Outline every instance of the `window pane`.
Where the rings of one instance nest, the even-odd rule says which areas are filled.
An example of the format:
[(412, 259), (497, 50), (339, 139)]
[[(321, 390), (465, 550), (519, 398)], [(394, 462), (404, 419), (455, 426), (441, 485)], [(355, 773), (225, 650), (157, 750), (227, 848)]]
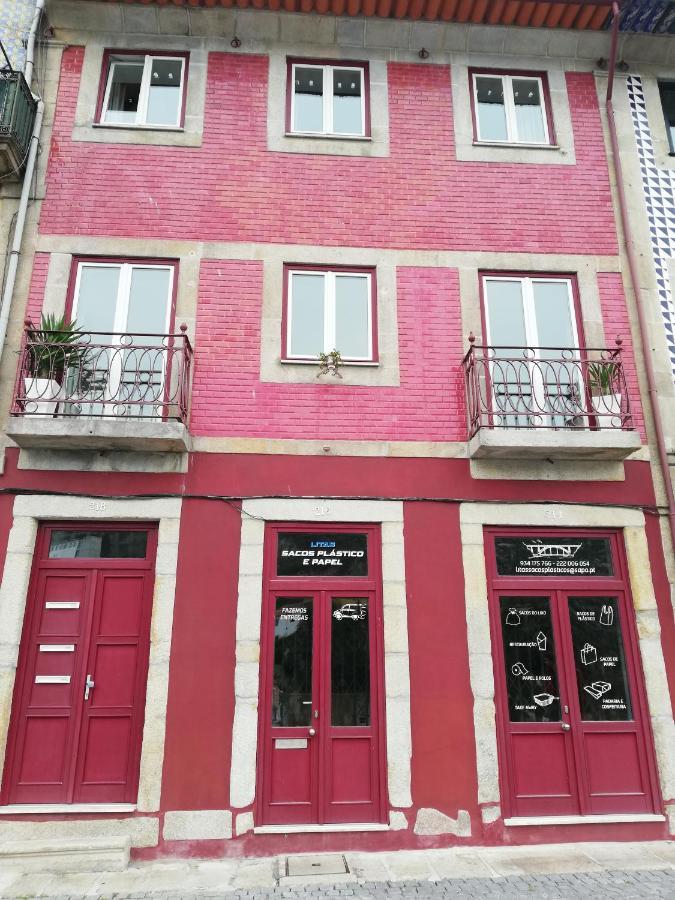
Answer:
[(291, 356), (315, 356), (324, 351), (324, 299), (325, 277), (321, 274), (296, 274), (291, 275), (290, 336), (290, 344), (289, 351)]
[(307, 726), (311, 724), (312, 704), (312, 599), (278, 598), (275, 607), (274, 662), (272, 705), (272, 725), (278, 727), (288, 727)]
[(149, 268), (134, 266), (132, 270), (127, 325), (127, 330), (132, 333), (139, 333), (164, 334), (166, 330), (167, 309), (169, 300), (169, 289), (171, 273), (169, 269)]
[(368, 606), (367, 598), (332, 598), (331, 636), (331, 722), (333, 726), (368, 726), (370, 722), (370, 684)]
[(514, 78), (512, 84), (515, 107), (517, 127), (517, 140), (523, 142), (535, 142), (540, 143), (545, 142), (546, 138), (539, 82), (534, 79), (518, 79)]
[(370, 358), (372, 353), (368, 331), (369, 312), (370, 302), (369, 279), (362, 276), (348, 276), (338, 275), (336, 279), (336, 348), (344, 358)]
[(559, 348), (576, 346), (573, 327), (572, 314), (568, 283), (560, 282), (533, 281), (533, 290), (537, 335), (537, 342), (540, 347), (550, 347)]
[(296, 67), (294, 71), (294, 94), (292, 130), (302, 132), (323, 132), (323, 72), (322, 68)]
[(484, 282), (489, 322), (489, 342), (494, 345), (507, 345), (520, 348), (526, 346), (526, 338), (524, 314), (522, 295), (522, 285), (520, 281), (501, 281), (489, 279)]
[(569, 612), (579, 701), (582, 719), (586, 721), (623, 721), (632, 719), (631, 701), (625, 662), (617, 597), (569, 597)]
[(120, 266), (97, 266), (83, 265), (80, 270), (79, 289), (75, 312), (75, 316), (78, 327), (87, 332), (110, 332), (114, 330), (114, 326), (120, 270)]
[(488, 342), (497, 348), (494, 352), (495, 362), (489, 367), (496, 426), (527, 427), (531, 424), (529, 413), (532, 409), (532, 392), (530, 367), (522, 351), (527, 345), (522, 294), (522, 283), (518, 281), (506, 281), (486, 280), (484, 284), (489, 328)]
[(502, 596), (500, 600), (500, 614), (501, 618), (509, 717), (511, 722), (557, 722), (561, 720), (561, 707), (558, 687), (556, 658), (551, 618), (550, 601), (548, 597), (524, 597)]
[(104, 116), (104, 121), (110, 123), (135, 124), (144, 64), (142, 60), (134, 62), (115, 62), (111, 63), (112, 77), (107, 109)]
[(341, 134), (355, 134), (359, 135), (363, 133), (362, 118), (362, 102), (361, 71), (340, 69), (333, 69), (333, 132)]
[(477, 76), (476, 81), (477, 111), (478, 121), (478, 137), (483, 140), (499, 140), (506, 141), (508, 137), (503, 92), (503, 83), (501, 78), (492, 78)]
[(661, 100), (671, 152), (675, 152), (675, 82), (661, 82), (659, 85)]
[(49, 552), (49, 558), (145, 558), (147, 546), (147, 531), (84, 531), (56, 530), (51, 533)]
[(181, 78), (182, 60), (152, 59), (151, 69), (148, 105), (146, 123), (154, 125), (179, 125), (179, 114), (182, 93)]

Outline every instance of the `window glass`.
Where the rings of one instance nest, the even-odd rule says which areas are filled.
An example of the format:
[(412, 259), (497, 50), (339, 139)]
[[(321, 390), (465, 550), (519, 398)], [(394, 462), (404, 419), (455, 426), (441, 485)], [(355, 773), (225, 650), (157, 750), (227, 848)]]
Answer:
[(581, 718), (586, 721), (623, 721), (633, 719), (619, 615), (618, 601), (616, 597), (569, 597), (569, 613)]
[(491, 343), (519, 348), (527, 345), (521, 281), (503, 281), (487, 279), (485, 285)]
[(361, 70), (335, 68), (333, 72), (333, 132), (341, 134), (363, 134), (362, 117), (362, 109)]
[(671, 153), (675, 152), (675, 82), (659, 82), (659, 89), (669, 143)]
[(137, 115), (144, 65), (143, 60), (137, 61), (116, 61), (111, 64), (110, 86), (105, 121), (109, 123), (128, 124), (135, 124)]
[(504, 102), (503, 83), (501, 78), (477, 76), (476, 81), (477, 112), (478, 118), (478, 133), (481, 140), (507, 141), (508, 137), (506, 113)]
[(324, 131), (323, 118), (323, 69), (316, 67), (307, 67), (295, 66), (294, 74), (293, 130), (301, 132), (320, 132)]
[(55, 530), (51, 534), (49, 552), (49, 558), (146, 558), (147, 531), (89, 531)]
[(368, 726), (370, 722), (370, 682), (368, 602), (367, 598), (333, 598), (331, 624), (331, 722), (333, 726)]
[(324, 349), (324, 296), (325, 276), (321, 274), (295, 273), (292, 277), (292, 291), (290, 349), (290, 354), (294, 356), (316, 356)]
[(522, 142), (543, 143), (546, 139), (543, 112), (539, 83), (536, 79), (513, 78), (512, 84), (517, 130), (517, 140)]
[(167, 300), (169, 293), (171, 274), (170, 269), (133, 266), (131, 273), (131, 277), (127, 323), (128, 331), (137, 334), (164, 334), (166, 330)]
[(115, 316), (120, 274), (120, 266), (102, 266), (84, 265), (80, 267), (79, 290), (76, 304), (75, 317), (78, 325), (83, 331), (96, 333), (107, 332), (113, 332), (115, 327)]
[(573, 323), (570, 293), (568, 282), (556, 282), (533, 280), (532, 285), (538, 343), (540, 347), (572, 347), (576, 345)]
[(557, 722), (561, 720), (561, 708), (558, 685), (557, 668), (549, 597), (501, 596), (500, 607), (509, 716), (511, 722)]
[(335, 345), (344, 358), (369, 358), (371, 354), (369, 335), (369, 318), (370, 302), (369, 279), (363, 276), (337, 275), (335, 279), (336, 327)]
[(157, 58), (151, 60), (150, 79), (146, 123), (150, 125), (178, 125), (182, 90), (181, 82), (182, 60)]
[(312, 643), (313, 627), (311, 599), (277, 598), (275, 608), (274, 651), (274, 664), (272, 698), (272, 725), (276, 727), (298, 727), (311, 725), (312, 703)]

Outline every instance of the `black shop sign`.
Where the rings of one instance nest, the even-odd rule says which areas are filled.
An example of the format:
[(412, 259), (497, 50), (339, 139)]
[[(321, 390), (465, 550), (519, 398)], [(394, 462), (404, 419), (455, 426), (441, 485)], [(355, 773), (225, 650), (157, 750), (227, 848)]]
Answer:
[(344, 577), (368, 576), (367, 537), (366, 533), (320, 533), (280, 532), (278, 536), (277, 559), (277, 576), (297, 576)]
[(496, 537), (495, 542), (495, 550), (498, 576), (556, 576), (560, 577), (579, 576), (605, 577), (614, 575), (610, 538), (568, 537), (543, 537)]

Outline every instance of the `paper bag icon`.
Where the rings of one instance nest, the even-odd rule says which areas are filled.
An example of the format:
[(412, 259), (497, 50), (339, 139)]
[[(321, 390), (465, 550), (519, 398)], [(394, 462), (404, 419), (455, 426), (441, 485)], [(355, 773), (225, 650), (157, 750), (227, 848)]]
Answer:
[(581, 660), (584, 665), (588, 665), (597, 661), (597, 651), (595, 647), (587, 642), (581, 650)]

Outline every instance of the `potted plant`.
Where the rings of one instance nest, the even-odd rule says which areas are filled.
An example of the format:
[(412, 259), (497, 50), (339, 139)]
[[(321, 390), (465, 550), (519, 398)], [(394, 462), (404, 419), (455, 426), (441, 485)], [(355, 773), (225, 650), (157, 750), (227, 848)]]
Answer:
[(39, 329), (28, 329), (26, 349), (26, 371), (24, 377), (26, 412), (40, 416), (53, 416), (56, 412), (65, 374), (69, 367), (76, 365), (81, 355), (81, 349), (79, 345), (81, 334), (74, 321), (68, 321), (65, 315), (58, 317), (52, 314), (43, 314)]
[(621, 427), (621, 382), (619, 376), (620, 370), (617, 362), (610, 360), (592, 362), (588, 368), (588, 385), (590, 390), (592, 406), (596, 414), (597, 428), (614, 428)]

